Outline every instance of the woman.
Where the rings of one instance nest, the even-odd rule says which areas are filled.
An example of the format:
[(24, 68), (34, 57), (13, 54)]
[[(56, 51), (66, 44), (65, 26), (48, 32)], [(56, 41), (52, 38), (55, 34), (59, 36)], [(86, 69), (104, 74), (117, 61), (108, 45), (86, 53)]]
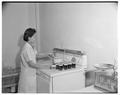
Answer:
[(21, 69), (19, 82), (18, 89), (18, 93), (35, 93), (36, 91), (36, 69), (38, 69), (38, 67), (36, 63), (36, 56), (37, 52), (35, 48), (35, 38), (36, 30), (31, 28), (27, 28), (29, 29), (26, 29), (25, 34), (24, 32), (23, 40), (26, 42), (22, 50), (21, 55), (21, 60), (22, 58), (21, 63)]

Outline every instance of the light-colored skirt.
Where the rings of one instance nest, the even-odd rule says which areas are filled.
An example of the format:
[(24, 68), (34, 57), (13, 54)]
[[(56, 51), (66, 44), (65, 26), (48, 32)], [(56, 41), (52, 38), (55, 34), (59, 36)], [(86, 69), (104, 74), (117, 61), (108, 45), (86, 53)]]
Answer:
[(36, 69), (32, 69), (24, 68), (26, 69), (22, 69), (20, 75), (18, 86), (18, 93), (36, 93), (37, 92), (36, 89)]

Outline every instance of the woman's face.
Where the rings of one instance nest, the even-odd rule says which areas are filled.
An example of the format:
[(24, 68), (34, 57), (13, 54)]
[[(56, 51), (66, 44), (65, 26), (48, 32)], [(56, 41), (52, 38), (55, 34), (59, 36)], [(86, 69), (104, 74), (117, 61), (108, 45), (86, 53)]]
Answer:
[(35, 47), (36, 46), (36, 42), (35, 37), (36, 39), (36, 34), (35, 34), (31, 37), (29, 37), (29, 41), (28, 41), (31, 45), (31, 46)]

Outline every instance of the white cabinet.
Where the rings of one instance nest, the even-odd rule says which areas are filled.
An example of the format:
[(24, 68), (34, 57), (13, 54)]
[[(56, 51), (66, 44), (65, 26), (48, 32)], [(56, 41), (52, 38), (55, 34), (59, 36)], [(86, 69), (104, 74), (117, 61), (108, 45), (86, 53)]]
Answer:
[(49, 82), (47, 81), (45, 81), (47, 80), (39, 76), (37, 76), (37, 92), (40, 93), (49, 93)]
[(77, 69), (77, 71), (65, 73), (64, 74), (60, 74), (53, 76), (49, 76), (44, 73), (40, 72), (41, 73), (37, 74), (37, 92), (40, 93), (58, 93), (71, 92), (75, 90), (79, 90), (83, 88), (85, 88), (85, 78), (84, 71), (80, 70), (78, 71)]
[(37, 72), (37, 93), (49, 93), (50, 91), (50, 87), (51, 83), (50, 85), (51, 82), (50, 77), (45, 74), (44, 74), (41, 72), (39, 72), (39, 75)]
[(55, 76), (53, 79), (53, 93), (59, 93), (70, 92), (76, 90), (80, 90), (80, 89), (85, 87), (85, 76), (83, 72), (79, 71), (80, 72), (74, 72), (62, 75), (58, 76)]

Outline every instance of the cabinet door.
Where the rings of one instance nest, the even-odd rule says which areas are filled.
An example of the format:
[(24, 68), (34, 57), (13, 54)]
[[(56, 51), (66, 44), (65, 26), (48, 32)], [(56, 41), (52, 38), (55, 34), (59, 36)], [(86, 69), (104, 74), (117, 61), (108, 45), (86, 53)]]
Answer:
[(50, 83), (48, 79), (42, 76), (38, 75), (37, 76), (37, 92), (40, 93), (49, 93), (50, 89), (49, 87), (51, 86), (49, 85)]
[(57, 93), (62, 92), (62, 93), (65, 92), (71, 92), (76, 90), (80, 90), (81, 88), (85, 88), (85, 76), (83, 71), (77, 71), (79, 72), (74, 72), (65, 74), (58, 76), (53, 77), (53, 92), (55, 93), (59, 92)]

